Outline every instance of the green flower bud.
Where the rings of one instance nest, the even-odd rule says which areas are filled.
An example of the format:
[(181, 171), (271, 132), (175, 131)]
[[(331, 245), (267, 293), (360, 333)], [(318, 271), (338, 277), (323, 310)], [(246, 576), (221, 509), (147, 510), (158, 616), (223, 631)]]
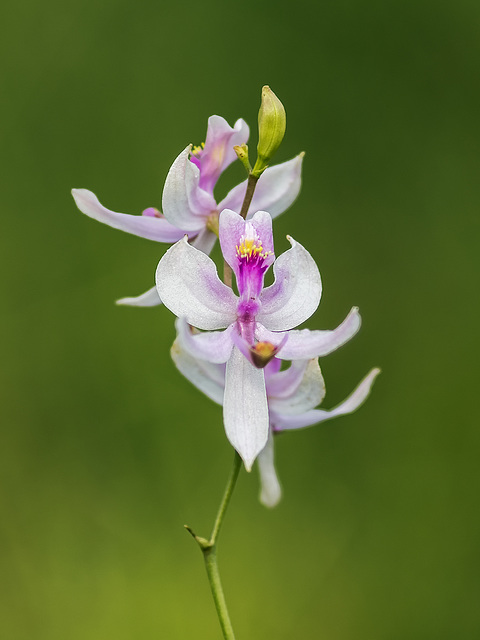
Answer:
[(262, 101), (258, 116), (259, 132), (259, 140), (257, 148), (258, 157), (252, 173), (258, 178), (263, 172), (280, 145), (284, 137), (286, 126), (286, 115), (284, 107), (278, 98), (268, 86), (262, 87)]

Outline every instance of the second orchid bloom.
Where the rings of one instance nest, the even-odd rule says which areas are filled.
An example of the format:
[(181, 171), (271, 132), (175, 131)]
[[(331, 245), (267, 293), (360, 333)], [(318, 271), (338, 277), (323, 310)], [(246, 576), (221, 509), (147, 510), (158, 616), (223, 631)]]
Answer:
[[(163, 214), (153, 207), (146, 208), (141, 215), (125, 214), (109, 210), (101, 204), (94, 193), (86, 189), (73, 189), (72, 194), (79, 209), (88, 216), (112, 227), (146, 239), (169, 244), (177, 241), (186, 233), (196, 247), (207, 254), (211, 252), (216, 240), (218, 229), (218, 215), (225, 207), (240, 212), (247, 185), (246, 180), (237, 185), (218, 204), (214, 196), (214, 188), (221, 174), (237, 157), (232, 146), (245, 144), (249, 136), (249, 128), (243, 119), (238, 119), (233, 128), (220, 116), (214, 115), (209, 117), (205, 144), (195, 148), (189, 145), (180, 153), (170, 168), (164, 186), (162, 202)], [(266, 208), (273, 217), (283, 213), (294, 201), (300, 192), (303, 152), (291, 160), (269, 168), (261, 175), (249, 212)], [(132, 306), (147, 307), (162, 304), (154, 287), (139, 296), (123, 298), (117, 303)]]

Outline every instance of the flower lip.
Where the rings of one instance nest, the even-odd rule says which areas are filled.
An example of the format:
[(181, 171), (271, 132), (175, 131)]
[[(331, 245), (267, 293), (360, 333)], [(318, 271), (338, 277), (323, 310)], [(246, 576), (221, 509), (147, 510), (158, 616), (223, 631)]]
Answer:
[(278, 350), (278, 347), (268, 342), (258, 342), (252, 347), (250, 347), (250, 352), (252, 359), (253, 364), (258, 368), (264, 368), (274, 357)]
[(238, 332), (234, 330), (232, 333), (232, 338), (233, 342), (238, 349), (256, 368), (261, 369), (265, 368), (275, 357), (279, 351), (286, 343), (288, 338), (288, 334), (284, 336), (280, 343), (276, 345), (268, 341), (256, 341), (252, 343)]

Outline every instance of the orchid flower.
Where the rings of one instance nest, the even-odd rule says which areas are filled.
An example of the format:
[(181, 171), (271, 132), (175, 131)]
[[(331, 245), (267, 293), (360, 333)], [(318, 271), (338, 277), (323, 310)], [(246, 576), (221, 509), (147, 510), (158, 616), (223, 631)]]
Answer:
[[(313, 258), (303, 246), (287, 236), (292, 246), (275, 261), (272, 230), (272, 219), (269, 213), (260, 210), (248, 221), (233, 211), (226, 209), (219, 216), (219, 236), (223, 256), (235, 274), (239, 297), (219, 279), (215, 264), (208, 256), (189, 244), (186, 237), (171, 247), (159, 262), (156, 279), (159, 296), (167, 307), (182, 320), (177, 324), (184, 344), (194, 357), (217, 363), (226, 363), (224, 406), (224, 423), (227, 436), (249, 470), (259, 452), (265, 447), (270, 429), (263, 367), (275, 356), (285, 360), (318, 358), (332, 352), (351, 338), (361, 326), (357, 307), (353, 308), (342, 324), (334, 331), (291, 331), (311, 316), (319, 305), (322, 290), (320, 274)], [(263, 288), (265, 273), (274, 262), (275, 281), (271, 286)], [(206, 331), (194, 335), (188, 325)]]
[[(187, 234), (197, 248), (207, 254), (213, 249), (218, 232), (218, 213), (226, 207), (240, 212), (247, 185), (246, 180), (233, 188), (218, 205), (214, 196), (214, 188), (221, 174), (237, 157), (233, 148), (248, 141), (249, 127), (241, 118), (231, 128), (223, 117), (214, 115), (209, 118), (205, 144), (194, 148), (190, 145), (183, 150), (174, 162), (166, 178), (162, 199), (163, 214), (153, 207), (146, 208), (140, 216), (115, 212), (105, 208), (91, 191), (84, 189), (73, 189), (72, 194), (79, 209), (88, 216), (110, 226), (147, 239), (172, 244)], [(250, 210), (268, 209), (274, 217), (282, 213), (294, 202), (300, 190), (303, 153), (291, 160), (267, 169), (259, 180)], [(162, 304), (155, 286), (141, 295), (118, 300), (117, 304), (148, 307)]]
[[(368, 396), (376, 377), (381, 371), (377, 368), (372, 369), (346, 400), (330, 410), (314, 409), (323, 402), (326, 393), (324, 380), (317, 359), (293, 361), (288, 369), (280, 371), (281, 361), (276, 357), (265, 366), (265, 381), (269, 419), (269, 435), (266, 446), (257, 457), (261, 485), (260, 500), (267, 507), (274, 507), (281, 499), (281, 488), (276, 473), (274, 462), (274, 435), (283, 431), (312, 426), (333, 418), (351, 413), (361, 406)], [(201, 391), (219, 405), (223, 405), (225, 386), (225, 365), (212, 363), (193, 357), (186, 348), (180, 333), (171, 349), (172, 359), (180, 372)]]

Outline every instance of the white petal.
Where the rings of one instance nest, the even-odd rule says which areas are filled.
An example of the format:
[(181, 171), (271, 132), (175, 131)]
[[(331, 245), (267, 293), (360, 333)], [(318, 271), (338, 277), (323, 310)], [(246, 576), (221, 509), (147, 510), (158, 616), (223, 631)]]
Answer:
[(380, 369), (376, 368), (371, 370), (349, 397), (343, 402), (332, 410), (311, 410), (299, 415), (278, 414), (272, 411), (271, 418), (275, 430), (282, 430), (297, 429), (311, 426), (332, 418), (352, 413), (363, 404), (370, 392), (375, 379), (380, 372)]
[[(125, 297), (116, 301), (117, 305), (140, 307), (150, 307), (162, 305), (162, 302), (159, 297), (156, 286), (155, 286), (137, 297)], [(216, 235), (205, 228), (192, 240), (191, 245), (208, 255), (212, 250), (217, 238)]]
[(85, 189), (72, 189), (72, 194), (79, 209), (88, 216), (112, 227), (132, 234), (141, 237), (159, 242), (172, 243), (178, 241), (184, 233), (184, 231), (174, 226), (164, 218), (159, 218), (151, 216), (126, 214), (110, 211), (101, 204), (93, 192)]
[(234, 347), (226, 368), (226, 383), (224, 401), (224, 420), (225, 428), (228, 439), (243, 459), (246, 468), (249, 472), (256, 457), (265, 446), (269, 430), (269, 424), (267, 400), (263, 370), (256, 368)]
[(117, 305), (121, 305), (139, 307), (149, 307), (158, 306), (162, 304), (157, 291), (156, 286), (140, 295), (135, 297), (125, 297), (118, 300), (116, 302)]
[(275, 507), (281, 499), (282, 492), (280, 484), (278, 480), (274, 464), (274, 451), (273, 434), (270, 433), (266, 446), (260, 453), (257, 458), (260, 477), (261, 492), (260, 493), (260, 502), (265, 506), (271, 508)]
[[(293, 385), (288, 395), (284, 395), (277, 397), (269, 395), (269, 408), (276, 413), (287, 415), (301, 414), (312, 409), (321, 403), (325, 395), (325, 386), (323, 377), (317, 359), (309, 360), (299, 384)], [(290, 369), (301, 366), (293, 362)], [(287, 374), (290, 370), (286, 370), (276, 375)]]
[(361, 319), (357, 307), (353, 307), (342, 324), (333, 330), (293, 330), (286, 332), (270, 332), (258, 322), (256, 326), (256, 336), (259, 341), (268, 341), (275, 345), (279, 344), (286, 334), (289, 334), (285, 345), (278, 352), (277, 357), (286, 360), (298, 360), (315, 358), (328, 355), (351, 339), (358, 331), (361, 325)]
[(233, 346), (232, 335), (234, 328), (233, 324), (223, 331), (209, 331), (201, 333), (192, 333), (190, 327), (185, 318), (178, 318), (176, 322), (176, 327), (182, 347), (188, 351), (192, 357), (202, 359), (214, 363), (225, 363), (230, 357)]
[(261, 297), (262, 307), (256, 319), (268, 329), (274, 331), (285, 331), (299, 325), (311, 316), (317, 308), (320, 301), (322, 290), (321, 278), (316, 264), (309, 252), (300, 244), (287, 236), (292, 245), (291, 249), (280, 255), (274, 264), (275, 283), (263, 290)]
[(217, 237), (215, 234), (205, 227), (194, 239), (190, 244), (207, 255), (209, 255), (214, 247)]
[[(304, 154), (302, 153), (293, 159), (266, 169), (258, 181), (249, 210), (248, 217), (258, 210), (268, 211), (273, 218), (282, 213), (291, 206), (299, 194), (301, 183), (301, 170)], [(232, 189), (218, 207), (220, 211), (225, 208), (232, 209), (238, 213), (241, 208), (246, 190), (247, 180)]]
[(191, 147), (190, 145), (180, 153), (169, 170), (165, 183), (162, 200), (163, 213), (169, 222), (187, 232), (199, 232), (205, 225), (205, 218), (208, 214), (216, 209), (216, 203), (212, 196), (198, 187), (199, 179), (199, 169), (189, 159)]
[(204, 330), (212, 330), (224, 328), (236, 320), (237, 298), (230, 288), (220, 281), (215, 265), (211, 259), (202, 252), (192, 247), (184, 238), (171, 247), (160, 260), (156, 273), (156, 282), (158, 294), (166, 307), (179, 317), (184, 316), (190, 324)]
[(174, 343), (171, 349), (171, 356), (178, 370), (195, 386), (202, 392), (219, 405), (223, 404), (224, 389), (225, 383), (225, 366), (211, 363), (192, 357), (183, 347), (180, 340), (178, 338)]

